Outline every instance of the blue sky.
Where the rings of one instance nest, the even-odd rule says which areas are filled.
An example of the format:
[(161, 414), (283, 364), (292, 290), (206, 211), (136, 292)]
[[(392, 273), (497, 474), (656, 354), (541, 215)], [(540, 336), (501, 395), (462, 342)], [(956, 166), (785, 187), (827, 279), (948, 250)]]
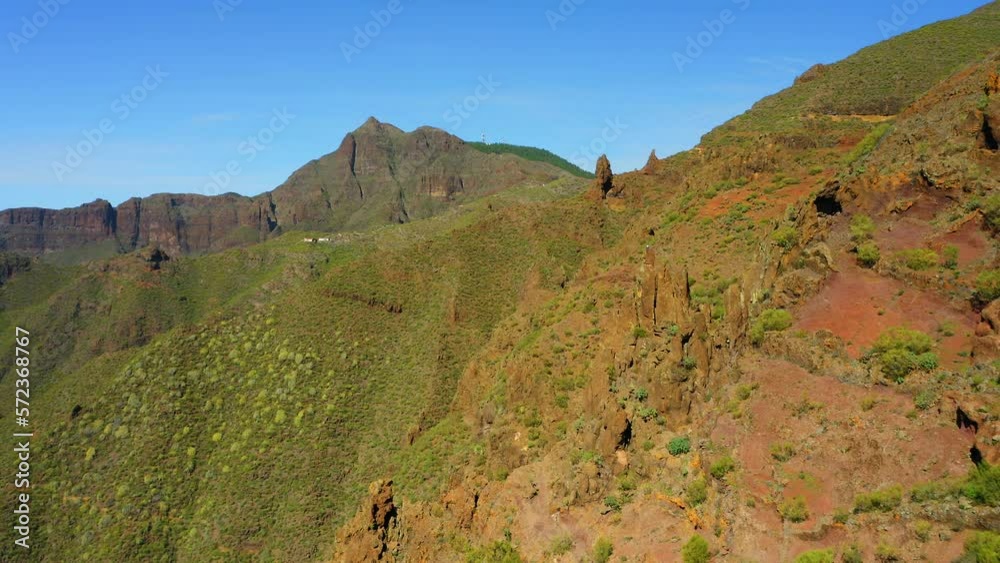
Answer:
[[(887, 24), (902, 24), (888, 32), (904, 31), (973, 10), (982, 0), (842, 0), (836, 3), (750, 0), (669, 1), (551, 0), (356, 0), (352, 1), (174, 0), (167, 2), (56, 0), (5, 0), (0, 7), (0, 77), (0, 113), (5, 133), (0, 140), (0, 208), (24, 206), (66, 207), (103, 197), (117, 204), (130, 196), (166, 192), (257, 194), (279, 185), (299, 166), (337, 148), (343, 136), (372, 115), (409, 131), (424, 124), (447, 129), (464, 138), (540, 146), (590, 167), (603, 148), (617, 171), (641, 167), (653, 147), (662, 156), (692, 147), (706, 131), (749, 108), (757, 99), (790, 85), (795, 76), (816, 62), (833, 62), (883, 38)], [(704, 46), (688, 51), (690, 40)], [(688, 58), (678, 66), (676, 52)]]

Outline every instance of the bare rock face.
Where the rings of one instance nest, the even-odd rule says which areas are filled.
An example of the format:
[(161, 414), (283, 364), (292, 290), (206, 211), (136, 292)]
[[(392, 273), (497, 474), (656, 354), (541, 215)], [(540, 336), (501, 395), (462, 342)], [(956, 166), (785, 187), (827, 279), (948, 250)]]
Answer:
[(392, 562), (397, 560), (396, 553), (401, 546), (402, 532), (398, 521), (397, 508), (394, 503), (392, 481), (374, 481), (369, 487), (369, 496), (353, 519), (341, 528), (337, 536), (337, 550), (334, 558), (335, 562), (356, 563)]
[(108, 201), (98, 200), (76, 208), (60, 210), (51, 210), (39, 208), (23, 208), (0, 211), (0, 249), (35, 254), (71, 247), (112, 240), (116, 229), (115, 210)]
[(596, 183), (602, 194), (602, 196), (606, 198), (608, 194), (612, 191), (614, 186), (613, 181), (614, 176), (611, 167), (610, 162), (606, 155), (601, 155), (597, 162), (596, 169)]

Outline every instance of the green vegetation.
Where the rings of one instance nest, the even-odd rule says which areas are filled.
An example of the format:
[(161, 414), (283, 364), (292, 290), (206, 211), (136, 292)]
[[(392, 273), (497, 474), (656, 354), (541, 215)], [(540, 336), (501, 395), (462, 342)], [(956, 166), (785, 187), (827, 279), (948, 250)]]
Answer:
[(1000, 562), (1000, 534), (988, 531), (982, 531), (974, 534), (965, 542), (965, 553), (960, 561), (964, 563), (996, 563)]
[(844, 164), (852, 167), (862, 161), (872, 152), (891, 129), (891, 124), (887, 123), (881, 123), (869, 132), (844, 158)]
[(795, 559), (795, 563), (834, 563), (835, 559), (833, 550), (811, 550), (813, 551), (808, 551), (801, 554)]
[(682, 557), (683, 563), (707, 563), (710, 559), (710, 547), (708, 543), (701, 535), (695, 534), (686, 542), (682, 549)]
[(710, 474), (717, 479), (722, 480), (731, 472), (735, 470), (736, 466), (736, 462), (731, 456), (727, 455), (712, 464), (710, 470)]
[(878, 544), (875, 551), (876, 558), (878, 561), (886, 563), (891, 562), (901, 561), (901, 557), (896, 547), (883, 541)]
[(971, 470), (965, 482), (960, 488), (963, 495), (978, 504), (996, 507), (1000, 505), (1000, 466), (994, 466), (985, 463)]
[(987, 226), (995, 231), (1000, 229), (1000, 194), (995, 194), (990, 196), (984, 201), (982, 202), (981, 209), (984, 215)]
[(466, 142), (467, 145), (481, 152), (491, 154), (509, 154), (517, 156), (526, 160), (546, 163), (563, 170), (577, 177), (593, 179), (595, 175), (582, 169), (578, 166), (555, 154), (543, 149), (532, 147), (498, 143)]
[(549, 551), (551, 554), (556, 556), (568, 553), (573, 549), (574, 542), (571, 536), (567, 535), (556, 537)]
[(796, 453), (795, 446), (789, 442), (780, 442), (771, 445), (770, 452), (772, 458), (780, 462), (785, 462), (791, 459)]
[(858, 263), (862, 266), (868, 268), (872, 268), (878, 263), (881, 258), (880, 250), (876, 244), (872, 242), (867, 242), (857, 246), (857, 251)]
[(809, 518), (809, 514), (804, 497), (797, 496), (786, 500), (779, 505), (778, 510), (783, 519), (795, 523), (799, 523), (803, 522)]
[(756, 345), (760, 345), (763, 341), (766, 333), (783, 331), (791, 327), (793, 323), (793, 319), (791, 315), (788, 311), (781, 309), (767, 309), (761, 313), (751, 326), (750, 333), (751, 342)]
[(896, 254), (896, 259), (907, 268), (916, 271), (925, 271), (938, 265), (940, 261), (938, 254), (932, 250), (928, 249), (916, 248), (918, 249), (910, 249), (902, 251)]
[(902, 499), (902, 489), (898, 486), (893, 486), (887, 488), (874, 491), (870, 493), (863, 493), (856, 496), (854, 510), (857, 513), (874, 512), (889, 512), (900, 506)]
[(881, 334), (870, 353), (877, 356), (884, 375), (896, 381), (901, 381), (912, 372), (918, 369), (929, 371), (936, 369), (938, 365), (938, 356), (931, 351), (934, 345), (933, 339), (925, 333), (903, 327), (894, 327)]
[(976, 278), (975, 293), (975, 297), (981, 304), (986, 304), (1000, 297), (1000, 270), (987, 270), (980, 273)]
[(466, 558), (466, 563), (522, 563), (523, 560), (514, 546), (508, 540), (503, 540), (470, 552)]
[(703, 478), (699, 477), (687, 485), (685, 499), (688, 504), (692, 506), (697, 506), (703, 503), (707, 498), (707, 481)]
[(789, 250), (795, 247), (799, 239), (799, 232), (792, 226), (788, 226), (786, 225), (775, 231), (772, 235), (772, 240), (780, 247), (786, 250)]
[(668, 444), (668, 452), (673, 456), (679, 456), (690, 452), (691, 443), (690, 442), (690, 438), (686, 436), (679, 436), (670, 440)]
[(953, 245), (946, 245), (943, 250), (943, 256), (942, 267), (949, 269), (954, 270), (958, 267), (959, 253), (959, 249)]
[(593, 559), (595, 563), (607, 563), (610, 559), (614, 551), (614, 547), (611, 541), (602, 537), (597, 540), (593, 548)]
[(875, 225), (873, 220), (868, 215), (858, 214), (853, 217), (851, 221), (850, 228), (851, 237), (854, 242), (859, 244), (872, 238), (875, 230)]

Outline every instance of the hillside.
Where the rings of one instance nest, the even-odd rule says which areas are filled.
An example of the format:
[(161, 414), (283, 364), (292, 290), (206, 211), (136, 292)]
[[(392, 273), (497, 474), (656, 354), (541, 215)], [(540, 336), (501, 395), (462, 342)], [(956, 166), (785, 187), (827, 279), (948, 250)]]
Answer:
[(534, 147), (530, 147), (500, 143), (469, 142), (468, 145), (485, 153), (496, 154), (511, 154), (532, 161), (548, 163), (578, 177), (593, 179), (594, 175), (581, 169), (580, 167), (549, 151)]
[[(706, 136), (698, 147), (611, 178), (606, 191), (532, 149), (496, 147), (496, 155), (427, 127), (408, 134), (373, 120), (346, 138), (337, 152), (304, 167), (270, 195), (277, 228), (260, 242), (201, 255), (181, 252), (167, 260), (150, 248), (80, 264), (5, 255), (0, 273), (0, 329), (21, 325), (32, 331), (38, 371), (31, 394), (39, 455), (33, 465), (36, 554), (46, 561), (648, 561), (721, 562), (994, 561), (1000, 550), (1000, 175), (1000, 1), (967, 16), (900, 35), (804, 77)], [(8, 540), (0, 545), (0, 561), (27, 560)], [(4, 376), (0, 385), (13, 396), (14, 378)], [(14, 352), (9, 341), (0, 350), (9, 365)], [(14, 474), (10, 455), (0, 465)]]

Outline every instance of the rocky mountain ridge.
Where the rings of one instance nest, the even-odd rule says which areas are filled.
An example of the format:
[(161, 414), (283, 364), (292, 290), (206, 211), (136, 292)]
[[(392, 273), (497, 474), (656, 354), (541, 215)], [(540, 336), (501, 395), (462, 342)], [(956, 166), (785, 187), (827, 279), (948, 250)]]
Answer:
[(455, 136), (436, 128), (422, 127), (410, 133), (371, 118), (357, 130), (346, 135), (337, 150), (298, 169), (278, 188), (251, 198), (231, 193), (214, 196), (187, 194), (161, 194), (129, 200), (116, 207), (104, 199), (70, 209), (17, 208), (0, 211), (0, 250), (36, 255), (88, 246), (100, 247), (105, 255), (158, 245), (171, 254), (199, 254), (260, 242), (288, 230), (334, 230), (361, 229), (381, 224), (401, 223), (433, 215), (455, 203), (526, 183), (545, 183), (569, 174), (549, 164), (525, 160), (511, 155), (493, 155), (477, 151)]

